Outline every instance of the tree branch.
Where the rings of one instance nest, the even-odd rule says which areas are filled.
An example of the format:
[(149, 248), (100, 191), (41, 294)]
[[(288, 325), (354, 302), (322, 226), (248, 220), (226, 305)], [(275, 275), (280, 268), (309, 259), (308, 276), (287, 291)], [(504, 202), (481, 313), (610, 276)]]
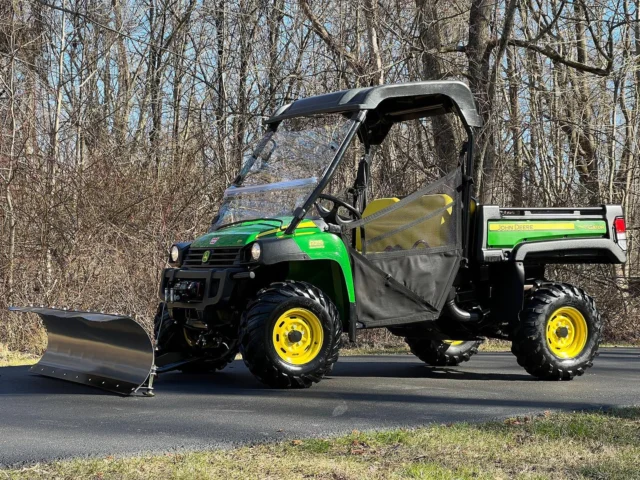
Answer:
[(359, 75), (365, 75), (365, 69), (358, 59), (351, 53), (344, 48), (344, 46), (338, 44), (313, 12), (309, 4), (308, 0), (300, 0), (299, 3), (305, 15), (311, 23), (313, 31), (321, 38), (332, 52), (339, 57), (344, 59), (351, 68)]
[[(548, 46), (541, 46), (529, 41), (516, 39), (509, 39), (507, 43), (514, 46), (531, 50), (543, 55), (555, 62), (563, 64), (576, 70), (594, 74), (600, 76), (607, 76), (612, 72), (613, 63), (611, 58), (607, 58), (607, 65), (605, 68), (601, 68), (589, 65), (576, 61), (568, 59), (564, 57), (554, 49)], [(497, 46), (497, 40), (492, 41), (493, 46)]]

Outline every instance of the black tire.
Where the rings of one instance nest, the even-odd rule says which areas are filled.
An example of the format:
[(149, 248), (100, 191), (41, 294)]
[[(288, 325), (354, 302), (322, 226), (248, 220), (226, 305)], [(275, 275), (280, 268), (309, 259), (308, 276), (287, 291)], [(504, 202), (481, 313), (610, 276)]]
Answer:
[[(193, 352), (194, 355), (201, 356), (203, 352), (194, 351), (192, 346), (188, 343), (182, 327), (176, 324), (170, 316), (167, 308), (164, 303), (160, 303), (154, 320), (154, 333), (156, 340), (161, 327), (163, 331), (160, 345), (158, 346), (161, 352), (173, 352), (177, 351), (188, 352)], [(227, 349), (211, 352), (211, 356), (205, 356), (203, 360), (185, 365), (177, 369), (183, 373), (194, 374), (194, 373), (201, 374), (212, 373), (223, 369), (234, 360), (239, 350), (237, 341)]]
[[(267, 385), (278, 388), (307, 388), (321, 380), (325, 375), (329, 374), (338, 358), (341, 344), (342, 324), (337, 309), (331, 300), (319, 289), (310, 284), (303, 282), (286, 281), (272, 284), (258, 293), (255, 300), (250, 303), (242, 316), (240, 350), (245, 363), (254, 376)], [(272, 336), (276, 322), (282, 314), (293, 308), (303, 308), (313, 313), (320, 321), (323, 333), (323, 342), (317, 355), (306, 364), (295, 365), (284, 360), (276, 352)]]
[[(596, 308), (594, 300), (581, 289), (572, 285), (560, 283), (542, 283), (526, 301), (517, 323), (513, 326), (512, 351), (520, 365), (531, 375), (544, 380), (570, 380), (577, 376), (583, 375), (585, 371), (593, 365), (593, 360), (597, 355), (601, 339), (602, 325), (601, 317)], [(572, 307), (580, 312), (586, 323), (587, 331), (586, 342), (580, 353), (572, 358), (561, 358), (553, 352), (547, 339), (547, 325), (560, 307)]]
[(470, 360), (471, 356), (477, 353), (482, 341), (467, 341), (461, 344), (457, 345), (450, 344), (443, 341), (424, 338), (410, 337), (405, 337), (405, 341), (409, 346), (412, 353), (421, 360), (427, 364), (434, 366), (456, 366), (462, 363)]

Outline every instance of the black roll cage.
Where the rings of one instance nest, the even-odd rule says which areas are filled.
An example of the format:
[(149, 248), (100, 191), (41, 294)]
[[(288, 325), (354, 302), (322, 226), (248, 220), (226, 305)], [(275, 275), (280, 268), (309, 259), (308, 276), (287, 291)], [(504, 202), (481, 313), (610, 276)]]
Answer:
[[(376, 119), (376, 125), (367, 124), (367, 119), (371, 117), (372, 111), (364, 110), (341, 112), (350, 117), (353, 122), (348, 132), (321, 180), (303, 205), (294, 211), (294, 218), (285, 231), (286, 234), (292, 234), (332, 178), (345, 153), (353, 138), (357, 135), (365, 148), (365, 154), (359, 165), (355, 183), (353, 187), (354, 204), (357, 208), (366, 206), (366, 200), (361, 201), (360, 192), (366, 191), (369, 178), (370, 150), (372, 144), (380, 144), (393, 124), (402, 122), (407, 120), (451, 113), (455, 113), (462, 122), (467, 134), (467, 141), (463, 144), (464, 159), (459, 166), (462, 170), (462, 196), (463, 208), (462, 213), (463, 259), (469, 259), (471, 219), (470, 211), (473, 183), (473, 159), (474, 133), (473, 126), (468, 123), (469, 115), (464, 115), (455, 105), (447, 110), (440, 109), (434, 114), (434, 109), (428, 109), (422, 116), (420, 110), (413, 110), (409, 118), (403, 117), (385, 126), (383, 134), (375, 138), (376, 142), (371, 142), (371, 131), (379, 123)], [(276, 115), (268, 121), (269, 127), (275, 131), (284, 118), (295, 118), (295, 116)]]
[[(425, 81), (354, 89), (305, 98), (281, 107), (266, 122), (270, 131), (275, 132), (283, 120), (314, 115), (337, 113), (349, 118), (352, 122), (346, 135), (320, 181), (303, 205), (295, 210), (293, 219), (285, 231), (288, 235), (292, 234), (332, 178), (353, 138), (357, 135), (365, 148), (365, 154), (360, 162), (353, 190), (354, 206), (363, 209), (366, 205), (365, 194), (369, 179), (370, 147), (382, 143), (393, 125), (404, 121), (453, 113), (460, 119), (467, 134), (467, 140), (463, 146), (464, 160), (458, 165), (462, 170), (462, 223), (463, 259), (469, 259), (471, 219), (470, 211), (473, 183), (473, 162), (474, 128), (482, 125), (472, 93), (466, 85), (457, 81)], [(267, 145), (263, 141), (254, 152), (254, 156)], [(243, 178), (241, 173), (234, 181), (234, 185), (240, 185)]]

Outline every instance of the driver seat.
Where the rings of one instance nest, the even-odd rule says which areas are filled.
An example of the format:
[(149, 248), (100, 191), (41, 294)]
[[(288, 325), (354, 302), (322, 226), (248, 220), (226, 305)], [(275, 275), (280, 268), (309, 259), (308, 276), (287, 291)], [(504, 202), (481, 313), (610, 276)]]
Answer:
[[(430, 213), (439, 210), (454, 201), (451, 196), (444, 194), (434, 194), (423, 196), (390, 213), (363, 225), (365, 241), (387, 234), (391, 234), (367, 246), (367, 253), (401, 250), (408, 250), (418, 248), (433, 248), (445, 245), (449, 242), (450, 229), (447, 223), (451, 217), (453, 207), (449, 207), (443, 214), (418, 223), (409, 228), (402, 229), (421, 218), (428, 217)], [(397, 197), (375, 199), (368, 204), (363, 212), (362, 217), (365, 218), (400, 201)], [(362, 246), (361, 229), (356, 230), (356, 249), (362, 253)]]

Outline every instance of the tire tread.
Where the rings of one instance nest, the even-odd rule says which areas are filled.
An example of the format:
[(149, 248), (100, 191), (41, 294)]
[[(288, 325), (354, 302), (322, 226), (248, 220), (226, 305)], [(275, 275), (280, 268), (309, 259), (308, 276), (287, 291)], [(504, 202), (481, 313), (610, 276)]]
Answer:
[[(598, 353), (598, 348), (601, 340), (602, 320), (600, 315), (596, 308), (593, 298), (580, 288), (570, 284), (555, 282), (545, 282), (538, 288), (526, 302), (517, 322), (512, 327), (513, 335), (512, 352), (516, 357), (518, 364), (530, 374), (540, 379), (553, 380), (570, 380), (577, 376), (583, 375), (587, 369), (593, 365), (593, 359)], [(546, 329), (547, 311), (554, 303), (564, 298), (569, 298), (575, 303), (581, 304), (588, 311), (593, 323), (588, 326), (595, 338), (594, 346), (583, 361), (571, 366), (564, 366), (563, 361), (543, 348), (546, 339), (543, 333)]]
[(405, 337), (405, 341), (410, 348), (411, 353), (427, 364), (435, 366), (456, 366), (462, 363), (470, 360), (472, 356), (478, 353), (478, 347), (481, 345), (482, 341), (469, 342), (466, 349), (456, 349), (452, 350), (447, 344), (442, 341), (418, 337)]
[[(342, 323), (337, 309), (329, 297), (319, 289), (309, 283), (297, 281), (273, 282), (269, 287), (259, 291), (254, 300), (250, 302), (241, 317), (241, 330), (240, 351), (246, 365), (253, 375), (265, 384), (279, 388), (307, 388), (316, 383), (331, 372), (335, 363), (338, 359), (341, 345)], [(292, 374), (284, 371), (271, 361), (265, 349), (264, 339), (266, 326), (272, 311), (283, 302), (296, 297), (302, 297), (316, 302), (327, 312), (330, 319), (333, 341), (324, 363), (321, 367), (309, 373)]]

